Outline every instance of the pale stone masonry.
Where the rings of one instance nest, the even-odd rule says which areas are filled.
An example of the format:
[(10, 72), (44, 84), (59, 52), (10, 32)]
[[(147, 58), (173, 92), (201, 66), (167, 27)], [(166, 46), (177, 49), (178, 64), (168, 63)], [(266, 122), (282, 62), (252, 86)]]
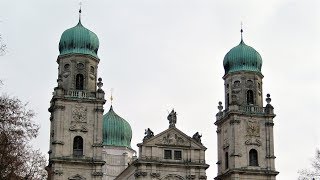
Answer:
[[(96, 81), (98, 59), (80, 55), (65, 55), (58, 57), (59, 71), (58, 85), (54, 90), (49, 111), (51, 113), (50, 122), (51, 122), (50, 137), (49, 166), (48, 164), (49, 179), (57, 180), (76, 179), (87, 179), (102, 180), (102, 167), (105, 163), (102, 158), (102, 128), (97, 128), (102, 126), (103, 106), (105, 102), (104, 93), (100, 88), (102, 84), (101, 80)], [(82, 74), (83, 78), (81, 82), (76, 82), (78, 74)], [(77, 83), (82, 87), (77, 89), (76, 86)], [(99, 89), (95, 88), (97, 84), (100, 85)]]
[(225, 110), (220, 101), (218, 107), (219, 111), (216, 116), (215, 126), (217, 126), (218, 158), (217, 164), (218, 166), (218, 173), (214, 180), (275, 180), (278, 173), (275, 168), (275, 158), (274, 147), (273, 128), (274, 124), (273, 120), (275, 116), (273, 107), (270, 103), (271, 99), (269, 94), (267, 94), (267, 105), (263, 108), (262, 85), (263, 76), (261, 72), (262, 60), (260, 54), (251, 47), (246, 45), (241, 37), (241, 43), (229, 51), (224, 58), (225, 75), (223, 75), (225, 91)]
[(146, 130), (146, 136), (142, 143), (138, 144), (139, 150), (139, 158), (136, 160), (115, 179), (118, 180), (131, 180), (135, 179), (152, 180), (158, 179), (165, 180), (179, 180), (192, 179), (203, 180), (207, 179), (206, 170), (209, 166), (205, 160), (205, 153), (206, 147), (201, 144), (201, 136), (197, 133), (192, 137), (190, 137), (175, 127), (174, 125), (170, 124), (170, 127), (166, 130), (154, 136), (153, 133), (150, 129)]

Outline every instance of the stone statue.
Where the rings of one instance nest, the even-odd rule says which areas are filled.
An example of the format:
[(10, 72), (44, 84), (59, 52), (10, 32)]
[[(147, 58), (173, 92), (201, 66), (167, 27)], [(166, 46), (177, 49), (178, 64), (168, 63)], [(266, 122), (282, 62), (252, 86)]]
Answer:
[(194, 140), (200, 143), (201, 143), (201, 139), (202, 135), (200, 135), (197, 131), (192, 137)]
[(154, 136), (153, 130), (152, 132), (150, 128), (148, 128), (147, 130), (146, 128), (144, 135), (145, 133), (145, 137), (142, 139), (145, 140), (149, 139)]
[(174, 110), (173, 108), (172, 110), (168, 116), (167, 118), (169, 121), (169, 129), (171, 127), (175, 127), (175, 125), (177, 121), (177, 115), (175, 111)]

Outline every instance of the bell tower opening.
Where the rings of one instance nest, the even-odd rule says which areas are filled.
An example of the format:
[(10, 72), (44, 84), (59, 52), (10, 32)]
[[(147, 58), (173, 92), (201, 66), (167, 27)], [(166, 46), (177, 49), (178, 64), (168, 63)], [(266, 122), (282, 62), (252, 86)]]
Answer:
[(248, 90), (247, 93), (247, 104), (249, 105), (253, 105), (254, 103), (254, 98), (253, 91), (252, 90)]
[(77, 136), (74, 138), (73, 145), (73, 155), (76, 156), (83, 156), (83, 138), (81, 136)]
[(81, 74), (77, 74), (76, 77), (76, 89), (79, 90), (83, 90), (84, 88), (84, 76)]
[(257, 150), (253, 149), (252, 148), (249, 152), (249, 166), (259, 166), (258, 163), (258, 154)]
[(228, 152), (225, 152), (225, 169), (228, 169), (229, 167), (229, 157)]

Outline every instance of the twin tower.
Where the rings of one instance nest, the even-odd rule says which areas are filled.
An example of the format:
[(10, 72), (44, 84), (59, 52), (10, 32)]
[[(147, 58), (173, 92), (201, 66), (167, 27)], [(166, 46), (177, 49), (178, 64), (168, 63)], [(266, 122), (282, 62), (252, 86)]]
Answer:
[[(131, 145), (132, 130), (129, 123), (116, 114), (111, 106), (109, 112), (104, 115), (105, 94), (102, 88), (102, 79), (98, 77), (97, 72), (100, 59), (97, 54), (99, 46), (98, 36), (83, 26), (80, 21), (75, 27), (68, 29), (62, 34), (59, 45), (60, 54), (57, 59), (58, 67), (57, 87), (54, 88), (53, 96), (50, 103), (50, 141), (48, 173), (48, 179), (57, 180), (103, 180), (122, 179), (165, 179), (169, 180), (196, 179), (207, 179), (205, 171), (209, 166), (205, 164), (204, 153), (205, 149), (200, 140), (201, 136), (197, 133), (191, 138), (183, 133), (174, 126), (165, 131), (159, 135), (154, 136), (151, 130), (146, 131), (148, 138), (155, 142), (154, 145), (140, 144), (139, 154), (154, 153), (150, 158), (141, 156), (137, 159)], [(220, 101), (218, 107), (219, 111), (216, 115), (216, 120), (218, 144), (218, 173), (215, 180), (275, 180), (278, 173), (275, 169), (275, 162), (273, 132), (273, 120), (275, 116), (269, 93), (266, 98), (267, 105), (263, 106), (262, 80), (263, 76), (261, 72), (262, 59), (258, 52), (251, 47), (246, 45), (241, 36), (241, 41), (239, 45), (231, 49), (226, 55), (223, 62), (225, 73), (224, 77), (225, 99), (224, 109)], [(168, 143), (171, 137), (177, 144)], [(166, 161), (160, 161), (162, 155)], [(146, 175), (149, 170), (151, 175)], [(187, 146), (191, 143), (195, 146)], [(186, 171), (189, 175), (183, 175)], [(168, 175), (167, 171), (173, 173)], [(117, 177), (121, 172), (122, 176)], [(162, 173), (167, 175), (162, 177)]]

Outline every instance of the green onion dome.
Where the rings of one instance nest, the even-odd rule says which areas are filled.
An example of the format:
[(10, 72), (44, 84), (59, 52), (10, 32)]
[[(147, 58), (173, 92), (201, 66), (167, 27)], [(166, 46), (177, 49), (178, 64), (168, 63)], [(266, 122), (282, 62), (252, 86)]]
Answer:
[(103, 145), (115, 146), (119, 146), (131, 148), (132, 130), (130, 124), (124, 119), (119, 116), (113, 111), (113, 107), (111, 105), (109, 112), (104, 115), (103, 118)]
[(61, 36), (60, 42), (59, 43), (59, 47), (60, 55), (75, 54), (82, 54), (94, 56), (94, 57), (98, 58), (97, 54), (99, 46), (99, 41), (97, 35), (83, 26), (80, 20), (76, 26), (69, 29), (65, 30)]
[(224, 67), (225, 71), (225, 74), (232, 73), (232, 72), (247, 71), (256, 72), (261, 74), (262, 60), (262, 59), (259, 53), (253, 48), (245, 44), (242, 39), (241, 40), (240, 44), (230, 50), (225, 56), (223, 62)]

